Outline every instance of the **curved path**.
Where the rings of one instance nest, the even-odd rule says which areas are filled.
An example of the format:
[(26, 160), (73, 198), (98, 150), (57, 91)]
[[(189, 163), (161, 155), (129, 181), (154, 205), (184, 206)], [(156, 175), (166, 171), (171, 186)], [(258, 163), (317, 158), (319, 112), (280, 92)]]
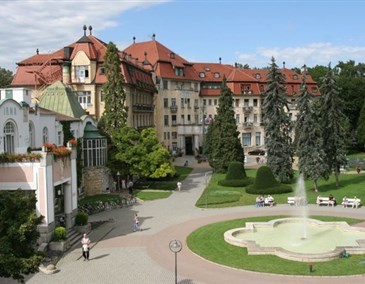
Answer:
[[(298, 283), (365, 283), (365, 275), (342, 277), (289, 276), (257, 273), (229, 268), (207, 261), (192, 253), (186, 246), (186, 238), (193, 230), (207, 224), (219, 221), (254, 216), (291, 214), (293, 209), (288, 205), (281, 205), (265, 208), (257, 208), (253, 206), (249, 206), (219, 209), (201, 209), (193, 206), (205, 187), (208, 169), (204, 165), (196, 164), (193, 173), (184, 181), (181, 192), (174, 192), (168, 199), (146, 202), (127, 208), (123, 208), (105, 212), (90, 216), (90, 221), (109, 221), (94, 230), (90, 235), (92, 242), (90, 261), (85, 263), (81, 258), (81, 249), (77, 248), (66, 254), (57, 265), (59, 272), (52, 275), (38, 273), (28, 278), (26, 282), (39, 284), (46, 283), (137, 283), (174, 283), (175, 277), (174, 271), (175, 265), (174, 255), (169, 249), (168, 245), (171, 240), (177, 239), (183, 242), (183, 250), (177, 255), (178, 265), (178, 283), (183, 284), (205, 283), (209, 284), (220, 283)], [(364, 219), (365, 208), (356, 209), (337, 207), (331, 208), (308, 205), (310, 214), (332, 215)], [(142, 232), (132, 232), (133, 215), (136, 211), (140, 217)]]

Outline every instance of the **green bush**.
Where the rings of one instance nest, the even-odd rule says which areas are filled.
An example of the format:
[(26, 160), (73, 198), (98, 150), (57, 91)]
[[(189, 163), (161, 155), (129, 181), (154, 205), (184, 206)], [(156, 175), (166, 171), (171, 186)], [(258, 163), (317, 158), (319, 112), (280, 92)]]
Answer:
[(248, 185), (252, 184), (254, 180), (253, 178), (248, 177), (244, 179), (240, 179), (222, 180), (218, 181), (218, 184), (222, 186), (229, 187), (245, 187)]
[(252, 194), (274, 194), (287, 193), (292, 192), (292, 188), (288, 185), (282, 184), (276, 180), (273, 174), (271, 169), (267, 166), (261, 166), (258, 170), (256, 174), (255, 182), (253, 184), (246, 187), (246, 192)]
[(236, 180), (248, 178), (247, 177), (243, 164), (244, 163), (239, 162), (231, 162), (229, 165), (225, 179), (228, 180)]
[(88, 214), (84, 212), (81, 212), (77, 214), (75, 220), (75, 224), (78, 226), (83, 226), (88, 224)]
[(272, 195), (275, 194), (289, 193), (293, 191), (293, 190), (290, 185), (284, 184), (280, 184), (280, 185), (272, 187), (259, 189), (256, 189), (252, 186), (254, 185), (248, 185), (246, 188), (246, 193), (253, 194), (265, 195), (270, 194)]
[(60, 226), (58, 227), (56, 227), (54, 233), (54, 240), (57, 241), (63, 241), (67, 239), (67, 232), (65, 228)]

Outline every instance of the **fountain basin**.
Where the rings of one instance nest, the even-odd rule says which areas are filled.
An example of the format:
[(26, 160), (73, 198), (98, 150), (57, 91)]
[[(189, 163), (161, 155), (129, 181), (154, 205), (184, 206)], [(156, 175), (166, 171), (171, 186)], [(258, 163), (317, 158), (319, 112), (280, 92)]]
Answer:
[(318, 220), (307, 218), (283, 218), (269, 221), (270, 222), (247, 222), (245, 228), (236, 228), (225, 232), (224, 237), (225, 241), (235, 246), (246, 247), (249, 255), (275, 255), (285, 259), (304, 262), (318, 262), (327, 261), (339, 258), (344, 251), (350, 254), (365, 254), (365, 228), (355, 227), (350, 226), (345, 222), (323, 222)]

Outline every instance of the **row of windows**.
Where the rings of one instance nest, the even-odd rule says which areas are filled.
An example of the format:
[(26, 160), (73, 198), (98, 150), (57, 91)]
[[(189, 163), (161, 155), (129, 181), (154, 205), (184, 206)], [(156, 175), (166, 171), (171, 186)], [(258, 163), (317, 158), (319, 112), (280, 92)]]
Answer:
[(170, 135), (170, 132), (164, 132), (164, 140), (169, 140), (170, 138), (171, 137), (171, 139), (177, 139), (177, 132), (171, 132), (171, 136)]
[(262, 145), (261, 136), (261, 132), (256, 132), (255, 135), (254, 145), (252, 142), (252, 134), (250, 133), (242, 133), (242, 145), (245, 146), (250, 146), (255, 145), (257, 146)]

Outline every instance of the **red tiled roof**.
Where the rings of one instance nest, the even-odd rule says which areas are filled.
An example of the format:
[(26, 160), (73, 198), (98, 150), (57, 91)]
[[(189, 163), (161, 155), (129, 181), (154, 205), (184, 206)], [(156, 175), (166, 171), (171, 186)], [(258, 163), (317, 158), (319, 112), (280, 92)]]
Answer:
[[(180, 56), (169, 49), (157, 41), (155, 40), (145, 42), (135, 43), (131, 45), (124, 50), (125, 53), (132, 56), (134, 58), (138, 58), (139, 61), (148, 61), (152, 66), (158, 76), (167, 78), (171, 78), (179, 80), (200, 80), (196, 73), (191, 64)], [(176, 67), (184, 69), (184, 76), (177, 76), (174, 71)]]

